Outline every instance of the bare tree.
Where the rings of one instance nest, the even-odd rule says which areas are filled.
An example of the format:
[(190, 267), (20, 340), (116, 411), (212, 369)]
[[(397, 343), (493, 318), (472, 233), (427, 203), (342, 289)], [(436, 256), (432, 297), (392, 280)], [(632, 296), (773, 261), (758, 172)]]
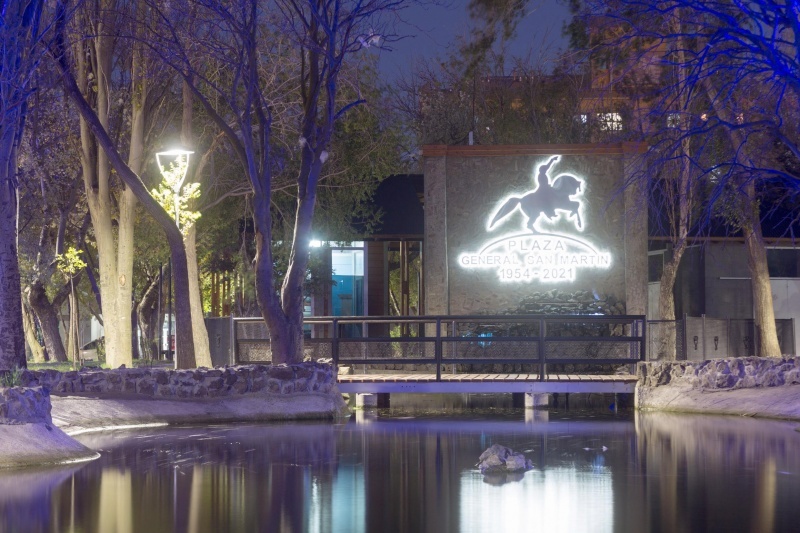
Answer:
[(18, 149), (25, 122), (25, 105), (30, 94), (32, 77), (38, 65), (42, 32), (40, 24), (44, 1), (32, 0), (25, 2), (14, 0), (1, 0), (0, 5), (0, 170), (0, 370), (26, 366), (19, 269), (17, 251), (18, 189), (17, 181), (18, 163)]
[[(792, 2), (766, 0), (762, 3), (715, 1), (699, 3), (677, 0), (670, 2), (636, 2), (621, 0), (622, 9), (615, 11), (615, 17), (632, 26), (640, 36), (651, 41), (678, 43), (681, 53), (669, 59), (686, 75), (674, 81), (673, 90), (682, 94), (701, 94), (706, 100), (708, 108), (683, 129), (679, 140), (721, 137), (724, 147), (699, 142), (706, 149), (713, 148), (713, 154), (697, 149), (690, 159), (712, 190), (709, 199), (709, 211), (730, 192), (735, 195), (733, 219), (735, 227), (743, 233), (750, 268), (758, 346), (757, 353), (767, 356), (780, 356), (761, 220), (764, 214), (762, 188), (785, 188), (786, 194), (797, 194), (799, 177), (791, 170), (797, 166), (781, 163), (776, 155), (780, 151), (800, 163), (800, 128), (796, 119), (796, 107), (800, 93), (800, 44), (797, 40), (798, 18), (797, 6)], [(642, 25), (635, 22), (655, 13), (682, 21), (679, 25)]]
[[(340, 76), (348, 60), (365, 47), (375, 46), (389, 35), (383, 17), (394, 14), (406, 3), (402, 0), (333, 1), (280, 0), (267, 7), (256, 0), (240, 0), (224, 5), (207, 0), (170, 4), (168, 9), (153, 5), (161, 14), (167, 38), (157, 44), (161, 54), (181, 75), (199, 103), (225, 135), (232, 152), (240, 161), (252, 190), (257, 252), (255, 264), (258, 303), (270, 332), (274, 363), (300, 361), (303, 356), (303, 287), (307, 271), (312, 223), (323, 166), (330, 155), (328, 151), (337, 121), (350, 109), (364, 101), (357, 95), (352, 100), (341, 102)], [(277, 176), (290, 147), (276, 146), (272, 135), (279, 106), (293, 113), (299, 128), (299, 165), (294, 184), (297, 200), (287, 270), (278, 289), (274, 254), (273, 205)], [(263, 59), (289, 56), (294, 60), (271, 64)]]

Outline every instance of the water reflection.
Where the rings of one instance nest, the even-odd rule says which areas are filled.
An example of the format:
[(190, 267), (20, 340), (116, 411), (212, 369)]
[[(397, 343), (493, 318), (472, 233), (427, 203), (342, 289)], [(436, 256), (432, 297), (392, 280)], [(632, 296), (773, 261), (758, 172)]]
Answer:
[[(0, 532), (47, 531), (155, 532), (268, 531), (284, 532), (449, 531), (653, 531), (794, 531), (800, 517), (800, 437), (795, 424), (746, 419), (650, 414), (610, 413), (605, 405), (601, 410), (551, 409), (544, 417), (519, 408), (440, 410), (407, 405), (390, 410), (368, 411), (343, 424), (289, 424), (220, 426), (131, 431), (81, 436), (82, 442), (101, 452), (101, 460), (67, 469), (40, 471), (9, 471), (0, 473)], [(478, 455), (495, 442), (525, 453), (534, 463), (536, 469), (516, 478), (485, 478), (474, 468)]]

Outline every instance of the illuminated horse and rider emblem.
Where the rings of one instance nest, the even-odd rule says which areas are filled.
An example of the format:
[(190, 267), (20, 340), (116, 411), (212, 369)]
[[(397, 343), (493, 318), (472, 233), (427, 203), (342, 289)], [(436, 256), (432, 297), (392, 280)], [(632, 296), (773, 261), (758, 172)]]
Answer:
[(552, 221), (561, 215), (557, 211), (565, 212), (567, 220), (572, 220), (577, 230), (582, 230), (582, 223), (579, 211), (582, 202), (569, 198), (581, 193), (582, 181), (575, 177), (567, 174), (560, 175), (551, 181), (548, 173), (553, 164), (560, 160), (560, 156), (554, 156), (546, 163), (539, 166), (537, 177), (537, 188), (520, 197), (511, 197), (506, 200), (489, 223), (489, 229), (493, 228), (497, 223), (511, 214), (519, 207), (527, 221), (526, 226), (534, 233), (540, 233), (534, 226), (543, 216), (547, 221)]

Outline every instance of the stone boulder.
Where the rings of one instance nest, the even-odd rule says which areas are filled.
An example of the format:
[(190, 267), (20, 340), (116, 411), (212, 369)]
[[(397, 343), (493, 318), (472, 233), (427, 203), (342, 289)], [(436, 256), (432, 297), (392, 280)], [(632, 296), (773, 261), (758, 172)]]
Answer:
[(521, 453), (515, 452), (511, 449), (498, 444), (494, 444), (480, 455), (477, 465), (481, 473), (485, 475), (492, 475), (514, 473), (522, 473), (533, 468), (532, 462)]

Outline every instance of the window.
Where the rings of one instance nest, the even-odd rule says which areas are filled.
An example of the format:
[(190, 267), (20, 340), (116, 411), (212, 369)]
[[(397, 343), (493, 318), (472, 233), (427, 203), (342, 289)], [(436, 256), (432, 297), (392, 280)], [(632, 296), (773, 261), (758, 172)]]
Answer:
[(800, 277), (800, 250), (785, 248), (769, 248), (767, 251), (767, 260), (770, 278), (795, 278)]
[(623, 127), (621, 114), (617, 113), (598, 113), (597, 116), (601, 131), (622, 131)]

